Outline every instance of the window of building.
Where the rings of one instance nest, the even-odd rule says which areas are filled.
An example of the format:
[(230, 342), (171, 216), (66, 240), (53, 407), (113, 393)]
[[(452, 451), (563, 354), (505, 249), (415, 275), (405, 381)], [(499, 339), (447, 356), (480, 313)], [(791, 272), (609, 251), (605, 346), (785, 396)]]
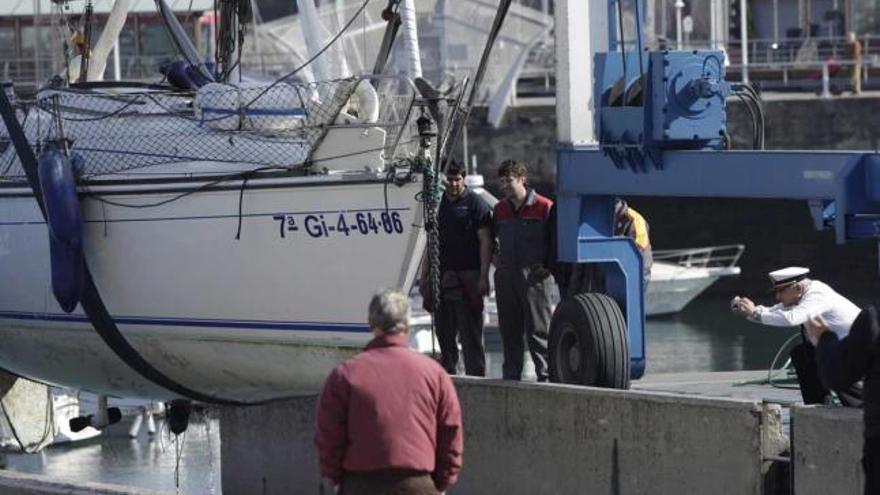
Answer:
[(10, 59), (16, 56), (15, 48), (16, 46), (15, 29), (13, 25), (0, 25), (0, 59)]

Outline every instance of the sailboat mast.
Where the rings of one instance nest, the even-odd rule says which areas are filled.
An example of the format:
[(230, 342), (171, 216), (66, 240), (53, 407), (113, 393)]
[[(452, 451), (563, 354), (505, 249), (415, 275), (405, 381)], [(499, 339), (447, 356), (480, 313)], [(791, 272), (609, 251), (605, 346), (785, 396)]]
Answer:
[(81, 62), (79, 77), (79, 82), (84, 82), (88, 80), (87, 76), (89, 68), (89, 64), (91, 53), (91, 41), (93, 14), (93, 5), (91, 0), (89, 0), (85, 8), (81, 46)]
[(220, 0), (218, 16), (219, 20), (219, 30), (217, 40), (216, 61), (221, 80), (227, 82), (240, 80), (240, 67), (241, 53), (247, 22), (251, 15), (251, 4), (249, 0)]
[(114, 75), (117, 80), (119, 79), (118, 44), (118, 40), (127, 18), (130, 8), (130, 0), (115, 0), (115, 1), (101, 34), (92, 51), (91, 58), (88, 69), (87, 76), (87, 81), (96, 81), (103, 80), (108, 58), (111, 51), (115, 49), (114, 62)]
[(402, 0), (400, 7), (400, 13), (403, 29), (403, 39), (407, 65), (406, 70), (406, 74), (410, 79), (414, 79), (422, 77), (422, 69), (418, 37), (416, 9), (414, 0)]

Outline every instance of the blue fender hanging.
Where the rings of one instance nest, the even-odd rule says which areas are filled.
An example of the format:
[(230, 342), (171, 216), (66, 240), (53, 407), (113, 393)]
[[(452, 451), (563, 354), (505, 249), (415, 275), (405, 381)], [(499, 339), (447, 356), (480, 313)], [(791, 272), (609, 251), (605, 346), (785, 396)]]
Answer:
[[(150, 364), (122, 335), (104, 303), (92, 277), (84, 256), (80, 255), (82, 284), (81, 301), (82, 308), (96, 332), (112, 351), (133, 370), (149, 381), (187, 398), (211, 404), (239, 406), (257, 403), (240, 401), (215, 396), (192, 389), (169, 377)], [(40, 184), (40, 173), (37, 159), (16, 116), (14, 108), (4, 92), (0, 90), (0, 120), (6, 127), (34, 195), (35, 200), (50, 226), (45, 190)], [(50, 164), (46, 175), (50, 175), (55, 165)], [(75, 193), (71, 198), (75, 204)], [(73, 163), (76, 167), (76, 154)], [(78, 204), (74, 211), (79, 212)], [(56, 206), (52, 211), (59, 211)], [(73, 184), (72, 178), (67, 182)]]
[(38, 159), (38, 173), (45, 205), (49, 234), (53, 294), (63, 310), (68, 313), (73, 311), (82, 298), (84, 284), (83, 221), (76, 189), (76, 181), (69, 161), (56, 143), (50, 143), (45, 146)]

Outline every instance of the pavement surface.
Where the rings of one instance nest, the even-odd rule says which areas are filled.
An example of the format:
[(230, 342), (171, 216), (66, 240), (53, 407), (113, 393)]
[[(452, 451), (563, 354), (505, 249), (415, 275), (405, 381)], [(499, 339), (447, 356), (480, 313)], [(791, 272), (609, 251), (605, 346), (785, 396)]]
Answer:
[(714, 398), (729, 398), (761, 401), (780, 404), (786, 407), (801, 400), (801, 395), (796, 382), (786, 376), (782, 371), (774, 379), (775, 386), (767, 382), (768, 374), (766, 370), (758, 371), (708, 372), (657, 374), (647, 374), (642, 379), (633, 381), (631, 385), (632, 390), (653, 391)]

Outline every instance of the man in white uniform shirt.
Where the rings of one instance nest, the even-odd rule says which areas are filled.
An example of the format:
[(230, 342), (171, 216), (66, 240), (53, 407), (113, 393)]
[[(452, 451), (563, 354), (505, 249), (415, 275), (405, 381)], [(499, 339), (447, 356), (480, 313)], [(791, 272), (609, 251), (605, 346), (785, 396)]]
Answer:
[[(860, 312), (860, 308), (838, 293), (825, 283), (807, 278), (810, 269), (799, 267), (789, 267), (769, 273), (777, 304), (769, 307), (757, 305), (747, 297), (735, 297), (731, 304), (732, 311), (752, 321), (772, 326), (785, 327), (803, 326), (811, 316), (821, 316), (833, 332), (841, 339), (848, 335), (850, 327)], [(802, 343), (792, 349), (791, 358), (797, 374), (805, 404), (824, 403), (828, 392), (819, 379), (816, 366), (815, 349), (805, 338)], [(858, 390), (836, 391), (845, 404), (856, 404), (860, 395)]]

